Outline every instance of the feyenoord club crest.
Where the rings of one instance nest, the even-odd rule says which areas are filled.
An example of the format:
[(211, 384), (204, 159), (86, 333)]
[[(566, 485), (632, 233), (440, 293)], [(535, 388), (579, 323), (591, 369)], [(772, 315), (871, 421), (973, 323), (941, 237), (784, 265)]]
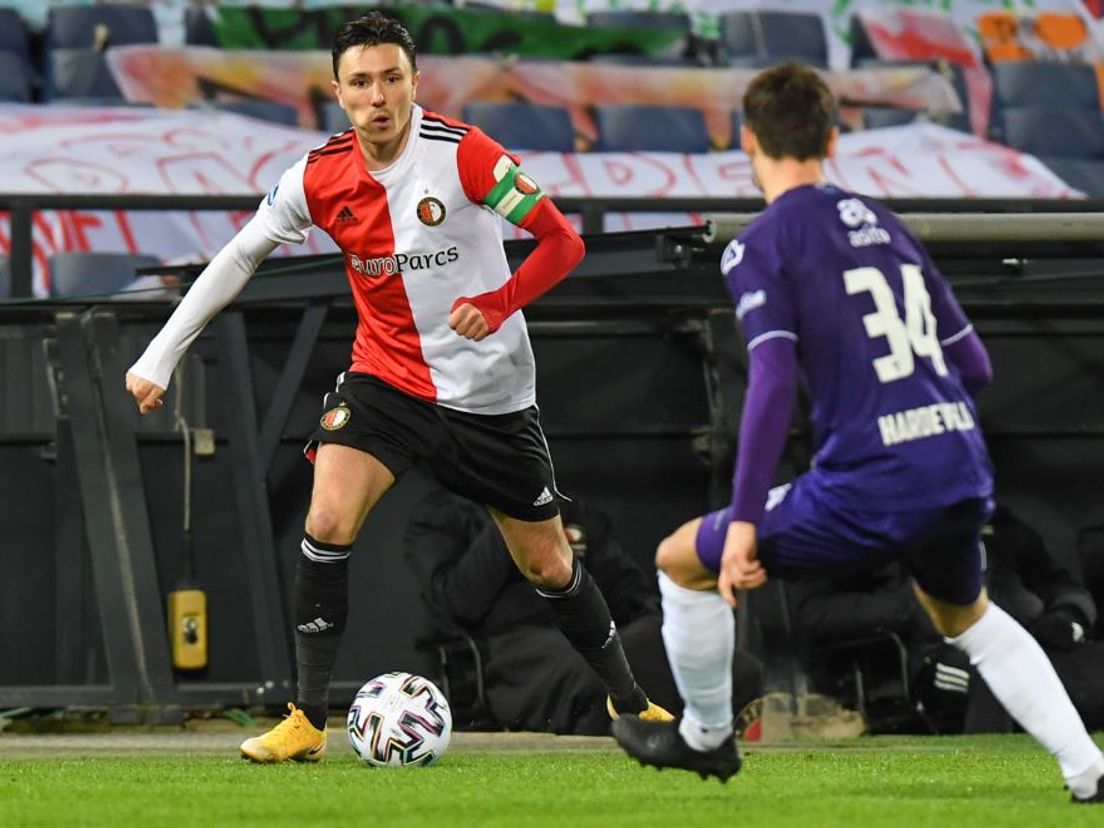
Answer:
[(350, 409), (343, 403), (330, 409), (323, 414), (320, 421), (321, 427), (326, 430), (333, 431), (337, 430), (345, 426), (348, 422), (351, 416)]
[(445, 219), (446, 215), (446, 209), (443, 203), (438, 199), (431, 196), (427, 196), (420, 201), (417, 206), (417, 215), (419, 220), (424, 224), (428, 226), (433, 227), (440, 225)]

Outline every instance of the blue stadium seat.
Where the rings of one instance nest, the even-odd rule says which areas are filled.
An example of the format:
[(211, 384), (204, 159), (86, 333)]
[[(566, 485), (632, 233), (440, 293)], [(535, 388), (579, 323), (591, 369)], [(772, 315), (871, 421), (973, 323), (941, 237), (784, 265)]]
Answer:
[(688, 35), (691, 30), (691, 20), (687, 14), (675, 11), (651, 11), (626, 9), (622, 10), (599, 11), (591, 12), (586, 15), (586, 26), (601, 27), (617, 27), (629, 29), (677, 29)]
[(967, 133), (971, 131), (968, 114), (964, 112), (928, 112), (911, 109), (890, 107), (864, 107), (863, 112), (863, 128), (873, 129), (906, 125), (916, 122), (925, 122), (935, 124)]
[(1007, 107), (1003, 113), (1003, 140), (1006, 145), (1034, 155), (1064, 158), (1104, 158), (1104, 112), (1039, 106)]
[(123, 102), (123, 96), (108, 68), (102, 53), (93, 49), (55, 49), (47, 54), (46, 83), (45, 98), (49, 100), (79, 98), (97, 98), (107, 100), (112, 99)]
[(30, 102), (32, 98), (32, 86), (33, 80), (29, 64), (17, 53), (0, 51), (0, 101)]
[(995, 104), (1002, 107), (1039, 106), (1060, 107), (1087, 110), (1100, 110), (1100, 97), (1095, 70), (1091, 65), (1027, 61), (996, 62), (991, 70), (993, 76)]
[(156, 23), (152, 12), (149, 8), (132, 5), (98, 5), (94, 6), (55, 6), (49, 10), (45, 32), (47, 49), (101, 49), (113, 46), (158, 42)]
[(769, 11), (733, 11), (720, 14), (721, 45), (729, 57), (729, 65), (741, 67), (759, 67), (792, 60), (797, 61), (819, 68), (827, 68), (828, 46), (824, 25), (819, 15), (795, 12)]
[(50, 296), (106, 296), (120, 291), (136, 278), (136, 270), (140, 268), (155, 267), (161, 264), (158, 258), (150, 255), (117, 253), (55, 253), (49, 257), (50, 285)]
[(608, 53), (606, 54), (594, 54), (587, 58), (588, 63), (617, 65), (638, 67), (697, 68), (701, 66), (700, 62), (692, 57), (664, 55), (654, 55), (619, 53)]
[(253, 99), (244, 99), (236, 101), (205, 101), (189, 105), (188, 109), (212, 109), (217, 111), (230, 113), (292, 127), (298, 127), (298, 110), (293, 106), (272, 101)]
[(659, 152), (704, 153), (710, 150), (710, 141), (703, 114), (699, 109), (686, 107), (638, 105), (605, 105), (594, 108), (599, 136), (596, 149), (600, 151), (621, 152), (644, 151)]
[(729, 148), (737, 150), (741, 149), (740, 142), (740, 136), (742, 121), (741, 111), (733, 109), (730, 114), (730, 119), (731, 135), (729, 144)]
[(125, 5), (99, 5), (95, 6), (56, 6), (49, 10), (44, 36), (46, 47), (46, 99), (82, 97), (121, 98), (121, 94), (104, 60), (103, 51), (113, 46), (158, 42), (158, 35), (155, 20), (149, 8)]
[(1039, 159), (1056, 175), (1070, 186), (1083, 192), (1091, 198), (1104, 198), (1104, 160), (1040, 157)]
[(864, 107), (862, 115), (864, 129), (873, 129), (905, 125), (914, 122), (921, 114), (918, 110), (892, 107)]
[(186, 44), (216, 47), (220, 46), (213, 23), (208, 14), (208, 6), (189, 6), (184, 9), (184, 38)]
[(120, 97), (110, 97), (89, 96), (85, 97), (60, 98), (51, 102), (59, 105), (93, 107), (122, 107), (136, 109), (149, 109), (156, 108), (155, 104), (151, 102), (128, 101)]
[(351, 125), (347, 115), (336, 101), (326, 101), (319, 110), (319, 129), (331, 134), (335, 134), (349, 129)]
[(30, 64), (31, 54), (28, 32), (21, 16), (16, 10), (9, 8), (0, 8), (0, 53), (12, 53), (21, 57)]
[(480, 128), (508, 149), (559, 152), (573, 152), (575, 148), (575, 136), (569, 113), (564, 108), (526, 103), (472, 102), (464, 107), (462, 116), (463, 120)]

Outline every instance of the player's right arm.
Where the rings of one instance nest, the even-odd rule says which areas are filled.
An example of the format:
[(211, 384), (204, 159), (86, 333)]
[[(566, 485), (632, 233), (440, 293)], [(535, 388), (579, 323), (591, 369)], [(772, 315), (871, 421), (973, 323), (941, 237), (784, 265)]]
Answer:
[(727, 532), (719, 584), (723, 598), (734, 605), (731, 588), (747, 589), (762, 585), (767, 577), (755, 557), (757, 526), (762, 520), (770, 487), (784, 448), (798, 386), (797, 330), (794, 297), (782, 273), (780, 261), (771, 237), (733, 241), (722, 258), (722, 270), (734, 302), (748, 351), (748, 386), (741, 418), (731, 504), (732, 521)]
[(238, 295), (263, 260), (281, 243), (301, 243), (306, 240), (311, 222), (303, 190), (305, 158), (284, 173), (280, 181), (262, 202), (256, 214), (211, 261), (196, 280), (169, 319), (126, 375), (126, 389), (136, 400), (142, 415), (160, 407), (174, 369), (188, 348), (214, 316)]

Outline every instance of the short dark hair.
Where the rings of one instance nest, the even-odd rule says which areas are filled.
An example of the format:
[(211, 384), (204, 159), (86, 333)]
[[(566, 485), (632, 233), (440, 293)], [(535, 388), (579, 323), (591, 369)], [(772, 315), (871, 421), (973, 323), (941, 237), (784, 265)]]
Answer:
[(377, 11), (373, 11), (366, 15), (343, 24), (335, 33), (332, 49), (332, 58), (334, 77), (338, 79), (338, 66), (342, 55), (350, 48), (361, 46), (366, 47), (384, 44), (393, 44), (399, 46), (406, 54), (413, 70), (417, 71), (415, 44), (409, 32), (401, 23)]
[(759, 73), (750, 83), (743, 98), (743, 116), (745, 124), (756, 137), (761, 148), (767, 156), (775, 159), (792, 158), (800, 161), (824, 157), (828, 139), (834, 124), (835, 102), (834, 96), (820, 75), (809, 66), (791, 62), (774, 66)]

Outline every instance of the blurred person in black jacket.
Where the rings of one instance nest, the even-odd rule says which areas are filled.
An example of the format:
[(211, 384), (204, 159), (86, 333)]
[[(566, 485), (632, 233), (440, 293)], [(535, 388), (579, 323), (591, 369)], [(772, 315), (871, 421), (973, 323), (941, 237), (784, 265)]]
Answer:
[(834, 684), (843, 678), (842, 669), (850, 667), (834, 656), (842, 645), (855, 641), (852, 656), (860, 656), (869, 671), (867, 692), (876, 693), (878, 680), (897, 683), (899, 669), (894, 651), (887, 647), (878, 647), (874, 639), (878, 633), (893, 633), (907, 649), (908, 698), (900, 700), (915, 713), (905, 715), (899, 710), (867, 710), (868, 724), (873, 733), (885, 731), (955, 733), (963, 730), (971, 683), (976, 678), (965, 654), (943, 640), (916, 599), (909, 576), (901, 564), (893, 562), (876, 571), (844, 573), (837, 577), (809, 579), (789, 584), (794, 627), (802, 644), (806, 663), (822, 692), (832, 692)]
[[(414, 507), (405, 535), (405, 558), (417, 577), (438, 631), (443, 638), (459, 630), (473, 638), (482, 656), (486, 704), (496, 723), (506, 729), (586, 735), (608, 735), (610, 722), (606, 707), (606, 690), (559, 630), (549, 609), (519, 573), (484, 507), (441, 488), (430, 493)], [(575, 556), (583, 560), (606, 598), (633, 671), (649, 698), (678, 716), (682, 703), (669, 668), (660, 632), (662, 619), (655, 585), (618, 542), (607, 514), (578, 499), (561, 503), (565, 531)], [(738, 651), (734, 664), (734, 704), (738, 710), (761, 694), (762, 667), (756, 658)]]
[[(1094, 639), (1094, 628), (1097, 622), (1097, 608), (1093, 597), (1083, 584), (1079, 565), (1075, 558), (1065, 562), (1051, 552), (1041, 535), (1004, 505), (999, 505), (983, 536), (989, 559), (988, 587), (993, 600), (1031, 632), (1051, 660), (1072, 701), (1089, 729), (1104, 728), (1104, 642)], [(1012, 724), (1002, 710), (979, 689), (976, 700), (972, 703), (966, 725), (967, 731), (1012, 730)]]
[[(1012, 722), (959, 651), (945, 643), (920, 608), (903, 569), (893, 564), (875, 572), (843, 574), (835, 578), (810, 579), (790, 585), (795, 627), (808, 646), (808, 652), (887, 629), (898, 635), (907, 647), (912, 701), (930, 728), (938, 732), (1004, 732), (1013, 729)], [(1043, 647), (1088, 729), (1104, 727), (1104, 642), (1091, 640), (1098, 613), (1092, 595), (1081, 585), (1076, 564), (1061, 562), (1049, 551), (1041, 535), (1001, 503), (983, 532), (988, 567), (985, 578), (991, 599), (1029, 631)], [(823, 679), (831, 666), (820, 663), (816, 670)]]

